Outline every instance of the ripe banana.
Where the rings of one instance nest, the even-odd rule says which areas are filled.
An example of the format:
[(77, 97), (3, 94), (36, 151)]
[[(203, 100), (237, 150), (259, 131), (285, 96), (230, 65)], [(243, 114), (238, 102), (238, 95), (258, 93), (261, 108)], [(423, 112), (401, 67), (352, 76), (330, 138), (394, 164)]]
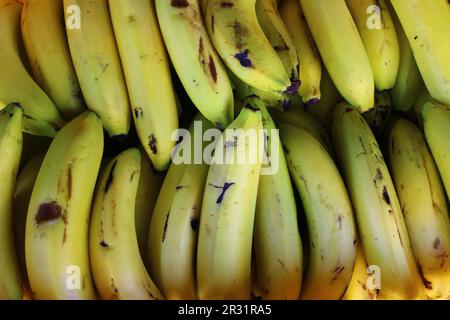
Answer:
[[(107, 133), (112, 137), (127, 135), (130, 127), (130, 106), (125, 81), (110, 19), (107, 0), (64, 0), (64, 8), (66, 23), (66, 29), (70, 51), (78, 79), (88, 108), (99, 116)], [(80, 12), (75, 12), (77, 7)]]
[(400, 55), (399, 46), (396, 30), (385, 0), (346, 0), (346, 4), (352, 15), (364, 45), (372, 68), (376, 90), (381, 91), (391, 89), (395, 84), (399, 68)]
[(233, 118), (234, 101), (230, 81), (222, 64), (209, 39), (201, 14), (198, 0), (169, 1), (165, 0), (155, 0), (155, 6), (158, 19), (164, 41), (176, 71), (184, 87), (193, 103), (206, 118), (220, 128), (225, 128)]
[(28, 275), (34, 298), (39, 299), (95, 299), (95, 293), (90, 271), (88, 247), (88, 235), (90, 207), (103, 151), (103, 131), (101, 120), (91, 112), (85, 112), (67, 124), (60, 130), (51, 144), (42, 164), (32, 192), (27, 214), (25, 242), (25, 252)]
[(359, 239), (357, 241), (357, 248), (355, 264), (353, 271), (352, 277), (349, 285), (342, 299), (343, 300), (378, 300), (379, 291), (376, 287), (371, 281), (369, 269), (363, 247)]
[(425, 84), (432, 97), (443, 104), (450, 105), (450, 31), (450, 6), (447, 0), (436, 0), (432, 1), (424, 0), (413, 0), (409, 1), (399, 0), (390, 0), (396, 12), (405, 32)]
[(136, 129), (142, 145), (151, 159), (154, 166), (157, 170), (164, 170), (169, 166), (171, 153), (176, 141), (171, 140), (172, 133), (178, 129), (178, 119), (176, 103), (168, 62), (158, 25), (153, 1), (141, 0), (116, 0), (109, 2), (112, 22), (128, 88)]
[[(148, 258), (152, 275), (156, 283), (160, 288), (167, 299), (196, 299), (195, 267), (194, 263), (197, 243), (197, 232), (204, 188), (209, 166), (205, 163), (194, 163), (195, 144), (192, 144), (192, 140), (198, 138), (197, 125), (201, 124), (203, 131), (213, 128), (213, 124), (199, 114), (194, 119), (187, 136), (183, 136), (183, 140), (177, 146), (177, 150), (183, 150), (183, 154), (189, 150), (191, 155), (188, 163), (179, 163), (177, 156), (181, 151), (174, 155), (174, 162), (170, 167), (158, 197), (153, 213), (148, 236)], [(203, 153), (203, 149), (198, 151)]]
[(391, 6), (389, 1), (388, 4), (397, 34), (399, 44), (400, 56), (400, 61), (398, 75), (394, 86), (390, 92), (394, 111), (395, 110), (402, 111), (406, 111), (410, 110), (414, 102), (417, 98), (421, 89), (424, 85), (421, 75), (403, 27), (398, 19), (397, 15)]
[(89, 252), (93, 276), (97, 290), (102, 299), (141, 300), (162, 299), (162, 295), (149, 276), (140, 255), (137, 239), (135, 220), (135, 212), (136, 198), (141, 172), (141, 155), (138, 149), (132, 148), (121, 153), (111, 161), (101, 172), (98, 180), (92, 207), (92, 214), (89, 233)]
[(305, 108), (307, 112), (315, 117), (327, 131), (328, 131), (331, 126), (333, 110), (337, 103), (343, 100), (339, 92), (336, 88), (326, 68), (323, 66), (321, 67), (322, 73), (320, 84), (321, 99), (318, 103), (314, 105), (310, 104), (306, 104)]
[[(272, 120), (264, 105), (255, 103), (261, 110), (263, 125), (266, 134), (265, 167), (274, 171), (277, 167), (277, 171), (270, 175), (261, 175), (259, 179), (258, 193), (256, 205), (254, 232), (254, 242), (258, 291), (263, 299), (290, 300), (297, 300), (300, 295), (302, 280), (303, 259), (302, 244), (298, 227), (296, 203), (287, 165), (277, 131), (275, 125)], [(278, 139), (278, 144), (272, 145), (272, 139)]]
[(261, 112), (256, 106), (247, 103), (237, 118), (233, 121), (217, 143), (214, 156), (208, 172), (202, 204), (197, 252), (197, 273), (198, 295), (200, 299), (249, 299), (251, 290), (251, 264), (253, 229), (259, 178), (261, 166), (261, 152), (254, 150), (260, 150), (263, 144), (261, 133), (262, 129)]
[(356, 215), (359, 232), (369, 265), (376, 265), (381, 273), (381, 284), (380, 299), (418, 299), (425, 297), (424, 289), (415, 262), (401, 209), (393, 183), (376, 140), (365, 119), (347, 103), (343, 102), (338, 104), (335, 109), (332, 130), (332, 135), (335, 148), (351, 198)]
[(303, 102), (309, 104), (316, 104), (321, 98), (321, 92), (320, 88), (321, 84), (321, 60), (315, 44), (306, 22), (304, 18), (302, 10), (298, 0), (285, 0), (282, 4), (279, 10), (282, 18), (293, 40), (294, 45), (298, 52), (300, 73), (300, 82), (301, 82), (298, 93), (302, 98)]
[(255, 6), (259, 24), (265, 35), (277, 53), (284, 66), (285, 71), (291, 80), (291, 82), (299, 80), (299, 57), (293, 39), (288, 30), (279, 13), (276, 0), (257, 0)]
[(23, 40), (32, 71), (35, 80), (54, 102), (65, 120), (70, 120), (77, 116), (85, 110), (85, 107), (81, 91), (72, 61), (70, 55), (64, 23), (63, 3), (59, 0), (29, 0), (24, 3), (22, 11), (21, 22), (21, 28)]
[(378, 90), (375, 94), (375, 107), (372, 109), (364, 113), (363, 116), (366, 121), (375, 135), (376, 136), (380, 135), (387, 125), (391, 115), (392, 109), (392, 105), (389, 93), (388, 91), (378, 92)]
[(351, 279), (356, 253), (356, 233), (351, 204), (344, 183), (332, 158), (319, 142), (304, 129), (287, 124), (280, 124), (280, 135), (290, 172), (301, 198), (305, 213), (308, 227), (310, 254), (302, 289), (301, 299), (339, 299), (344, 293)]
[(450, 147), (449, 143), (450, 139), (450, 107), (445, 106), (435, 101), (431, 100), (423, 105), (421, 112), (425, 136), (437, 166), (446, 190), (448, 199), (450, 199), (450, 163), (449, 159), (450, 155)]
[(285, 71), (283, 64), (274, 48), (265, 35), (258, 21), (256, 10), (256, 0), (240, 1), (242, 0), (233, 0), (227, 1), (224, 5), (222, 0), (209, 0), (208, 2), (205, 19), (209, 34), (214, 45), (227, 67), (239, 78), (245, 83), (259, 90), (274, 94), (280, 94), (284, 93), (296, 94), (298, 90), (298, 80), (291, 84), (289, 76)]
[(11, 299), (18, 300), (22, 299), (22, 280), (17, 258), (13, 227), (13, 197), (22, 148), (22, 121), (23, 111), (16, 105), (12, 105), (0, 112), (0, 157), (2, 161), (0, 168), (0, 300)]
[(326, 1), (308, 0), (300, 0), (301, 5), (312, 35), (318, 48), (325, 65), (338, 90), (346, 100), (360, 112), (364, 112), (370, 109), (374, 106), (374, 79), (369, 59), (358, 31), (344, 0), (330, 0)]
[(23, 110), (23, 130), (32, 134), (52, 137), (63, 124), (63, 121), (56, 107), (50, 99), (34, 81), (30, 75), (22, 62), (19, 48), (20, 36), (20, 16), (22, 7), (17, 1), (11, 0), (0, 0), (0, 67), (3, 76), (0, 77), (0, 110), (12, 103), (18, 103)]
[(30, 201), (32, 190), (45, 155), (45, 153), (39, 153), (30, 159), (21, 170), (18, 175), (13, 200), (14, 224), (15, 236), (19, 266), (21, 271), (23, 282), (24, 291), (30, 294), (29, 282), (26, 268), (25, 253), (25, 241), (26, 225), (28, 205)]
[(392, 175), (402, 208), (412, 247), (428, 297), (433, 298), (450, 298), (450, 259), (448, 254), (450, 250), (450, 222), (444, 189), (434, 161), (426, 143), (423, 133), (412, 123), (403, 119), (399, 119), (393, 125), (389, 140), (389, 157)]

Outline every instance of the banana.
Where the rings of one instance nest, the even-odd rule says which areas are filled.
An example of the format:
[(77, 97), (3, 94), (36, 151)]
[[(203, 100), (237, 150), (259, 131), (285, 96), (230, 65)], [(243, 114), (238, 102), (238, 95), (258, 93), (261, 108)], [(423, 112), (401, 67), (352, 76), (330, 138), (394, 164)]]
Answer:
[(29, 160), (20, 171), (17, 178), (13, 201), (14, 223), (15, 237), (17, 249), (19, 266), (21, 271), (23, 282), (24, 291), (30, 294), (29, 282), (26, 268), (25, 253), (25, 238), (27, 214), (28, 206), (35, 181), (42, 163), (44, 159), (45, 153), (39, 153)]
[(449, 160), (450, 154), (450, 147), (449, 143), (450, 137), (450, 107), (445, 106), (435, 101), (431, 100), (424, 104), (421, 110), (421, 114), (423, 121), (423, 126), (426, 139), (433, 156), (435, 160), (447, 194), (448, 199), (450, 199), (450, 164)]
[(346, 5), (344, 0), (330, 0), (326, 1), (308, 0), (300, 0), (301, 5), (310, 30), (326, 67), (334, 83), (339, 91), (346, 100), (360, 112), (366, 112), (374, 106), (374, 78), (370, 62), (357, 28)]
[(403, 27), (398, 19), (397, 15), (388, 1), (388, 4), (397, 34), (399, 45), (400, 55), (400, 59), (398, 75), (394, 86), (390, 91), (393, 107), (394, 110), (401, 111), (406, 111), (410, 110), (420, 91), (424, 85), (421, 75)]
[[(130, 127), (131, 110), (126, 85), (109, 13), (107, 0), (64, 0), (64, 9), (66, 22), (66, 29), (70, 51), (73, 62), (88, 109), (94, 112), (101, 118), (104, 128), (111, 137), (127, 135)], [(77, 8), (81, 12), (76, 12), (73, 8)], [(76, 22), (81, 23), (78, 27)]]
[(212, 129), (214, 125), (199, 114), (195, 118), (189, 129), (189, 134), (183, 137), (182, 142), (177, 146), (177, 150), (190, 151), (189, 163), (179, 163), (177, 156), (182, 151), (177, 151), (174, 157), (174, 162), (170, 167), (160, 192), (153, 212), (148, 239), (148, 259), (150, 263), (150, 269), (155, 280), (167, 299), (196, 299), (195, 267), (194, 263), (197, 241), (197, 232), (204, 188), (209, 166), (205, 163), (194, 163), (195, 144), (192, 144), (192, 140), (197, 138), (197, 125), (201, 124), (203, 130)]
[(297, 50), (299, 59), (300, 76), (299, 77), (301, 82), (298, 93), (302, 97), (302, 101), (307, 104), (316, 104), (321, 98), (321, 60), (313, 39), (303, 15), (301, 7), (298, 0), (285, 0), (282, 4), (279, 10), (281, 16), (293, 40), (294, 45)]
[(293, 39), (279, 13), (276, 0), (257, 0), (255, 5), (258, 21), (261, 28), (282, 62), (286, 73), (288, 75), (292, 82), (299, 80), (299, 57)]
[(353, 271), (352, 277), (349, 285), (342, 299), (343, 300), (377, 300), (378, 298), (379, 290), (370, 282), (370, 278), (369, 267), (367, 263), (366, 258), (363, 247), (359, 239), (357, 241), (357, 248), (355, 264)]
[(27, 55), (30, 62), (33, 75), (35, 80), (53, 101), (62, 115), (66, 120), (70, 120), (77, 116), (85, 110), (85, 107), (81, 91), (71, 58), (67, 41), (67, 37), (63, 23), (64, 17), (62, 0), (29, 0), (24, 3), (22, 11), (21, 22), (21, 26), (22, 36)]
[(242, 110), (238, 117), (233, 121), (219, 140), (208, 173), (202, 203), (197, 251), (197, 273), (198, 295), (200, 299), (249, 299), (251, 290), (251, 266), (253, 227), (262, 155), (254, 150), (260, 150), (263, 144), (261, 134), (262, 129), (261, 112), (257, 107), (248, 103)]
[(199, 0), (199, 4), (203, 18), (205, 16), (206, 10), (207, 5), (209, 0)]
[(286, 111), (282, 111), (274, 109), (269, 110), (270, 114), (278, 126), (283, 123), (290, 124), (304, 129), (320, 142), (325, 149), (332, 155), (332, 151), (331, 142), (327, 133), (327, 132), (315, 118), (304, 110), (297, 108), (299, 109), (293, 109)]
[(154, 166), (157, 170), (164, 170), (170, 165), (170, 155), (176, 143), (171, 138), (172, 133), (178, 129), (178, 119), (176, 101), (166, 54), (160, 33), (156, 16), (153, 1), (141, 0), (116, 0), (109, 2), (110, 13), (124, 72), (130, 98), (136, 129), (142, 145), (151, 159)]
[(265, 35), (258, 21), (256, 10), (256, 0), (240, 1), (242, 0), (233, 0), (227, 1), (224, 5), (222, 0), (209, 0), (208, 2), (205, 19), (209, 35), (217, 51), (227, 66), (237, 77), (250, 86), (262, 91), (277, 95), (284, 93), (293, 94), (297, 94), (299, 82), (297, 81), (291, 82), (277, 53), (270, 42)]
[(315, 117), (327, 131), (328, 131), (331, 126), (333, 110), (337, 103), (343, 100), (339, 92), (336, 88), (326, 68), (322, 66), (322, 74), (320, 84), (321, 100), (316, 104), (306, 104), (305, 108), (307, 112)]
[(155, 3), (157, 15), (163, 38), (175, 69), (185, 89), (193, 103), (206, 118), (220, 128), (225, 128), (233, 118), (234, 99), (231, 84), (223, 65), (209, 39), (201, 14), (198, 0), (169, 1), (165, 0), (156, 0)]
[(137, 236), (138, 244), (141, 256), (147, 269), (149, 269), (149, 263), (147, 257), (147, 247), (149, 227), (153, 211), (155, 205), (162, 185), (164, 180), (165, 173), (155, 171), (146, 153), (143, 149), (140, 149), (141, 155), (141, 174), (138, 188), (136, 196), (135, 215), (136, 234)]
[(23, 130), (31, 134), (53, 137), (57, 131), (64, 123), (56, 107), (52, 101), (36, 83), (29, 74), (21, 59), (19, 47), (20, 39), (20, 16), (22, 7), (17, 1), (11, 0), (0, 0), (0, 69), (3, 75), (0, 79), (0, 110), (12, 103), (19, 103), (23, 111)]
[(428, 148), (423, 133), (412, 123), (404, 119), (399, 119), (393, 125), (389, 140), (389, 157), (392, 175), (402, 208), (412, 247), (428, 297), (433, 298), (450, 298), (450, 259), (448, 255), (450, 248), (450, 222), (444, 189), (436, 165)]
[(369, 125), (372, 131), (376, 136), (380, 135), (387, 125), (391, 115), (392, 111), (392, 105), (390, 96), (388, 91), (378, 92), (378, 90), (375, 94), (375, 107), (372, 109), (364, 113), (363, 116), (366, 121)]
[(103, 131), (101, 120), (91, 112), (87, 111), (68, 123), (59, 131), (47, 152), (34, 185), (27, 213), (25, 244), (25, 255), (29, 281), (34, 298), (47, 300), (60, 299), (92, 299), (96, 297), (90, 271), (88, 247), (88, 235), (90, 207), (103, 150)]
[[(302, 281), (303, 257), (301, 238), (298, 227), (296, 203), (287, 165), (277, 131), (273, 131), (276, 127), (264, 106), (260, 103), (263, 125), (266, 135), (266, 168), (272, 170), (276, 167), (277, 171), (270, 175), (261, 175), (259, 179), (258, 193), (257, 197), (254, 230), (254, 240), (257, 280), (260, 296), (264, 299), (287, 300), (294, 300), (299, 299)], [(278, 143), (273, 146), (272, 139), (278, 139)], [(277, 166), (272, 161), (278, 161)]]
[(443, 104), (450, 105), (450, 62), (448, 58), (450, 55), (450, 31), (450, 7), (447, 0), (437, 0), (433, 1), (421, 0), (413, 0), (409, 1), (399, 0), (391, 0), (391, 3), (395, 10), (406, 34), (416, 62), (426, 86), (432, 97)]
[(141, 155), (138, 149), (132, 148), (121, 153), (106, 165), (100, 174), (97, 185), (93, 202), (89, 234), (89, 252), (93, 276), (97, 290), (102, 299), (140, 300), (157, 299), (163, 299), (162, 295), (149, 276), (140, 255), (135, 224), (135, 206), (141, 172)]
[(376, 90), (381, 91), (391, 89), (395, 84), (398, 74), (400, 59), (399, 43), (394, 23), (385, 0), (346, 0), (346, 4), (352, 15), (364, 45), (372, 68)]
[(17, 257), (13, 228), (13, 197), (22, 148), (22, 121), (23, 111), (16, 105), (12, 105), (0, 112), (0, 156), (2, 160), (0, 168), (0, 300), (11, 299), (18, 300), (22, 299), (22, 280)]
[(344, 183), (332, 158), (319, 142), (304, 129), (287, 124), (281, 124), (279, 130), (289, 169), (295, 185), (300, 195), (305, 212), (308, 227), (310, 255), (304, 278), (301, 299), (339, 299), (344, 293), (351, 279), (356, 253), (356, 233), (351, 204)]
[(347, 103), (343, 102), (338, 104), (335, 109), (332, 130), (333, 143), (345, 178), (355, 212), (359, 232), (366, 256), (369, 264), (378, 267), (381, 274), (381, 284), (380, 299), (420, 299), (425, 297), (424, 289), (415, 262), (401, 209), (393, 183), (377, 142), (372, 132), (362, 116)]

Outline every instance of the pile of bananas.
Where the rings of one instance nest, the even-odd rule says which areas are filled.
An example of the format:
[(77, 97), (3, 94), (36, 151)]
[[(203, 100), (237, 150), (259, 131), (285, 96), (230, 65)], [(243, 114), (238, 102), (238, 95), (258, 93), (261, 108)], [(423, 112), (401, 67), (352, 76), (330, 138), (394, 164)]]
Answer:
[[(0, 0), (0, 299), (438, 299), (450, 299), (450, 142), (450, 3), (446, 0), (20, 0)], [(246, 131), (265, 132), (255, 140), (261, 152), (257, 161), (220, 161), (252, 158), (252, 147)], [(193, 144), (198, 124), (219, 134), (211, 149), (211, 138)], [(202, 154), (213, 149), (211, 161), (181, 161), (185, 153)]]

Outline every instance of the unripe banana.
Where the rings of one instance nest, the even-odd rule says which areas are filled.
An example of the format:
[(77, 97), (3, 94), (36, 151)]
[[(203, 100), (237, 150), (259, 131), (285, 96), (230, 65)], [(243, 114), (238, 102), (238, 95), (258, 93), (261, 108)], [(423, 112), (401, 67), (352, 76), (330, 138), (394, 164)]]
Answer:
[(447, 0), (412, 0), (408, 1), (400, 0), (390, 0), (396, 12), (405, 32), (414, 55), (415, 60), (419, 69), (425, 84), (432, 97), (443, 104), (450, 105), (450, 31), (450, 6)]
[(316, 104), (321, 98), (321, 60), (315, 44), (306, 22), (300, 5), (298, 0), (285, 0), (280, 7), (280, 14), (293, 40), (293, 42), (297, 50), (299, 59), (300, 85), (298, 93), (302, 98), (303, 102), (309, 104)]
[(280, 94), (284, 92), (293, 93), (297, 94), (298, 86), (297, 80), (292, 86), (288, 75), (285, 71), (283, 64), (274, 48), (265, 35), (258, 21), (255, 4), (257, 0), (250, 0), (246, 1), (236, 0), (227, 1), (224, 6), (222, 0), (209, 0), (208, 2), (205, 19), (209, 34), (214, 45), (224, 62), (231, 71), (246, 84), (259, 90), (274, 94)]
[(251, 290), (251, 263), (253, 230), (255, 210), (261, 164), (261, 152), (254, 152), (261, 149), (263, 143), (261, 135), (262, 126), (261, 113), (257, 107), (250, 104), (245, 105), (237, 119), (231, 123), (216, 145), (215, 152), (208, 172), (202, 204), (197, 252), (197, 273), (198, 293), (199, 299), (249, 299)]
[(433, 298), (450, 298), (450, 259), (448, 254), (450, 250), (450, 222), (444, 189), (436, 165), (428, 148), (423, 133), (412, 123), (403, 119), (399, 119), (393, 124), (389, 140), (389, 159), (393, 178), (402, 208), (412, 247), (428, 297)]
[(369, 59), (358, 31), (344, 0), (329, 0), (325, 1), (309, 0), (300, 0), (301, 5), (312, 35), (318, 48), (325, 65), (338, 90), (346, 100), (360, 112), (364, 112), (370, 109), (374, 106), (374, 78)]
[[(213, 128), (213, 124), (199, 114), (195, 118), (190, 127), (189, 134), (183, 135), (183, 139), (177, 146), (174, 162), (170, 167), (158, 197), (153, 213), (148, 235), (148, 259), (150, 263), (150, 269), (153, 277), (167, 299), (196, 299), (195, 264), (195, 256), (197, 244), (197, 232), (204, 188), (209, 166), (205, 163), (194, 163), (194, 153), (199, 152), (203, 153), (203, 149), (196, 151), (192, 140), (198, 139), (197, 125), (201, 124), (203, 131)], [(190, 152), (189, 163), (182, 163), (180, 156), (181, 151)]]
[(23, 111), (16, 105), (11, 105), (0, 113), (0, 156), (1, 160), (0, 173), (0, 300), (11, 299), (18, 300), (22, 299), (22, 279), (17, 256), (13, 225), (13, 196), (15, 188), (17, 172), (19, 166), (22, 148), (22, 123)]
[[(130, 127), (131, 111), (126, 85), (109, 13), (107, 0), (64, 0), (64, 11), (67, 22), (66, 29), (71, 55), (84, 97), (88, 108), (94, 112), (101, 118), (104, 128), (111, 137), (127, 135)], [(79, 14), (73, 13), (70, 8), (76, 8), (80, 10)], [(74, 22), (80, 22), (79, 26)]]
[[(386, 4), (385, 0), (346, 0), (347, 5), (355, 22), (364, 45), (372, 68), (376, 90), (381, 91), (391, 89), (395, 84), (399, 68), (400, 55), (399, 48), (399, 42), (393, 20)], [(372, 21), (370, 15), (374, 15), (374, 21)]]
[(72, 119), (84, 111), (85, 107), (81, 91), (71, 58), (67, 41), (67, 37), (64, 24), (63, 2), (60, 0), (27, 0), (24, 4), (22, 11), (21, 24), (21, 28), (24, 44), (31, 67), (34, 78), (41, 87), (49, 96), (57, 106), (64, 119), (68, 120)]
[(426, 139), (438, 168), (441, 177), (446, 190), (448, 199), (450, 199), (450, 163), (449, 159), (450, 155), (450, 107), (445, 106), (435, 101), (431, 100), (424, 104), (421, 110), (421, 114), (423, 119), (423, 126)]
[(85, 112), (70, 122), (59, 131), (47, 152), (34, 185), (28, 209), (25, 242), (25, 252), (28, 275), (34, 299), (91, 299), (95, 298), (94, 286), (92, 281), (89, 262), (88, 243), (89, 214), (97, 176), (101, 161), (104, 140), (101, 120), (91, 112)]
[(381, 284), (380, 299), (420, 299), (425, 297), (424, 289), (415, 262), (401, 209), (393, 183), (377, 142), (370, 128), (362, 116), (347, 103), (339, 103), (335, 109), (332, 130), (333, 141), (340, 165), (344, 175), (356, 215), (359, 232), (368, 263), (378, 267), (381, 274)]
[(224, 128), (233, 120), (234, 105), (232, 89), (229, 79), (223, 65), (209, 39), (201, 14), (198, 0), (169, 1), (165, 0), (155, 0), (156, 11), (163, 38), (175, 69), (185, 89), (193, 103), (206, 118), (220, 128)]
[(32, 134), (53, 137), (57, 131), (64, 123), (56, 107), (50, 99), (34, 81), (28, 72), (21, 59), (20, 48), (20, 16), (22, 7), (17, 1), (11, 0), (0, 0), (0, 40), (0, 70), (2, 70), (2, 75), (0, 78), (0, 110), (12, 103), (18, 103), (23, 110), (23, 130)]
[[(260, 295), (263, 299), (294, 300), (299, 299), (302, 281), (303, 257), (302, 243), (298, 227), (297, 214), (297, 209), (293, 190), (286, 161), (277, 131), (275, 125), (263, 104), (253, 103), (261, 108), (263, 124), (266, 135), (266, 163), (264, 167), (274, 172), (269, 175), (261, 175), (259, 179), (258, 194), (256, 205), (254, 239), (257, 285)], [(273, 144), (272, 139), (278, 139), (277, 143)]]
[(139, 150), (132, 148), (121, 153), (107, 164), (99, 176), (93, 203), (89, 234), (89, 251), (93, 276), (99, 295), (104, 299), (139, 300), (162, 299), (162, 295), (149, 276), (140, 255), (137, 239), (135, 221), (135, 214), (136, 196), (138, 189), (141, 172), (141, 157)]
[(332, 158), (320, 143), (304, 129), (287, 124), (280, 124), (280, 130), (281, 138), (290, 172), (301, 198), (305, 213), (308, 226), (309, 244), (310, 255), (304, 279), (301, 299), (339, 299), (344, 293), (351, 279), (356, 253), (356, 233), (351, 204), (344, 183)]

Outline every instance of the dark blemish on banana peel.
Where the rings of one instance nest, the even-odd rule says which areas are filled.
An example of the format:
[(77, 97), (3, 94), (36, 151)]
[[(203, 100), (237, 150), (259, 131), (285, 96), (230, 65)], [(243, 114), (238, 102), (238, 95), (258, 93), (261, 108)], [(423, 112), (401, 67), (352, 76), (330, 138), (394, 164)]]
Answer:
[(440, 239), (438, 238), (437, 237), (433, 243), (433, 247), (436, 251), (440, 246)]
[(254, 112), (260, 111), (260, 109), (259, 108), (248, 103), (243, 107), (250, 110)]
[(41, 204), (39, 207), (37, 212), (35, 216), (35, 221), (38, 226), (44, 223), (53, 221), (62, 217), (62, 209), (60, 205), (55, 201), (51, 201), (51, 202)]
[(247, 68), (251, 68), (253, 66), (251, 61), (248, 57), (249, 50), (245, 50), (245, 51), (237, 53), (234, 57), (239, 60), (239, 61), (241, 65), (242, 66)]
[(299, 80), (293, 80), (290, 85), (283, 93), (283, 94), (290, 95), (297, 95), (299, 89), (301, 84), (301, 81)]
[(391, 205), (391, 201), (387, 190), (386, 186), (383, 187), (383, 191), (382, 193), (384, 201), (389, 205)]
[(215, 63), (211, 54), (209, 56), (209, 62), (208, 64), (210, 73), (212, 78), (215, 84), (216, 82), (217, 84), (217, 72)]
[(432, 282), (425, 278), (422, 267), (419, 263), (418, 265), (418, 270), (421, 277), (424, 285), (426, 289), (430, 290), (433, 289)]
[(320, 101), (321, 100), (317, 98), (313, 98), (307, 101), (307, 105), (317, 105)]
[(194, 232), (196, 232), (198, 229), (199, 224), (199, 220), (196, 218), (192, 218), (190, 222), (191, 227)]
[(229, 2), (223, 2), (220, 4), (221, 8), (231, 8), (235, 5), (233, 3)]
[(166, 216), (166, 217), (163, 230), (162, 241), (163, 242), (165, 241), (167, 229), (168, 228), (168, 224), (170, 213), (170, 211), (169, 211)]
[(104, 240), (100, 242), (100, 246), (104, 248), (108, 248), (109, 246)]
[(117, 159), (112, 166), (110, 173), (105, 184), (105, 187), (104, 192), (107, 194), (113, 182), (114, 178), (114, 173), (117, 163)]
[(171, 0), (171, 6), (178, 8), (184, 8), (189, 6), (189, 4), (187, 0)]
[(153, 154), (157, 154), (157, 140), (156, 138), (152, 133), (149, 138), (149, 144), (150, 150), (151, 150)]
[(212, 186), (218, 189), (222, 189), (222, 190), (219, 196), (216, 201), (216, 204), (220, 204), (222, 203), (226, 192), (229, 188), (235, 184), (236, 183), (227, 183), (227, 182), (223, 185), (225, 186), (218, 186), (211, 184), (209, 185)]
[(134, 114), (137, 119), (141, 118), (142, 116), (143, 118), (143, 109), (139, 107), (138, 107), (134, 109)]

